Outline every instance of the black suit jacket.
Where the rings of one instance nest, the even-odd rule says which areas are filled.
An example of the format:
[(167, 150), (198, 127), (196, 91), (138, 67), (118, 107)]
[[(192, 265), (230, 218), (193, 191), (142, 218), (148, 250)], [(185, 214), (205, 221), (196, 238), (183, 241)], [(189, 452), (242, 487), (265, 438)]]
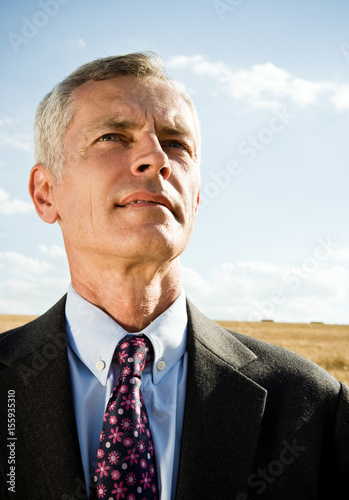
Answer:
[[(210, 500), (215, 499), (244, 500), (265, 499), (274, 500), (349, 499), (349, 390), (316, 365), (288, 351), (240, 334), (227, 331), (205, 317), (188, 301), (188, 377), (177, 494), (177, 500)], [(33, 322), (0, 336), (0, 444), (0, 499), (73, 500), (86, 498), (83, 473), (74, 413), (66, 343), (64, 307), (64, 298), (45, 314)], [(8, 391), (15, 391), (16, 407), (15, 441), (8, 433), (7, 414)], [(10, 460), (14, 458), (15, 453), (15, 493), (10, 491)]]

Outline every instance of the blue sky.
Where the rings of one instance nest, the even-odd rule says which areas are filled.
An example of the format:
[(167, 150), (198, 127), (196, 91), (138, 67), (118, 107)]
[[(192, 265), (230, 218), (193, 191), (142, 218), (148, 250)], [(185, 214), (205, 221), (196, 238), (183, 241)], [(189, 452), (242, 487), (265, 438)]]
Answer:
[(33, 146), (33, 120), (37, 103), (59, 81), (81, 64), (106, 55), (148, 50), (156, 51), (166, 62), (169, 74), (183, 83), (197, 106), (202, 126), (203, 155), (202, 162), (202, 204), (195, 230), (188, 248), (181, 258), (185, 291), (194, 303), (211, 318), (256, 321), (265, 318), (293, 322), (321, 321), (349, 324), (349, 252), (348, 219), (349, 152), (348, 143), (349, 105), (349, 3), (343, 0), (278, 1), (274, 0), (185, 1), (181, 0), (131, 1), (107, 0), (103, 2), (88, 0), (24, 0), (10, 3), (1, 1), (0, 44), (2, 71), (0, 86), (0, 313), (38, 314), (43, 312), (65, 292), (70, 280), (59, 227), (44, 224), (32, 209), (27, 189), (29, 170), (34, 163)]

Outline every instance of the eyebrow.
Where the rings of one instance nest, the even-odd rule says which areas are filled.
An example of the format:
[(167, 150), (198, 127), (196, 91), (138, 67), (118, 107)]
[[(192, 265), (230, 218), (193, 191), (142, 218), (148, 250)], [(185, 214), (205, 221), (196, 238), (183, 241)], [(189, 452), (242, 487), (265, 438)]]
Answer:
[(193, 138), (194, 140), (194, 136), (190, 129), (184, 125), (178, 123), (174, 126), (163, 126), (160, 131), (165, 134), (171, 136), (180, 136), (188, 138)]
[(108, 119), (103, 119), (89, 126), (85, 131), (86, 135), (89, 135), (97, 132), (105, 128), (116, 130), (130, 130), (138, 128), (136, 122), (126, 120)]
[[(95, 123), (90, 125), (85, 131), (85, 135), (88, 136), (104, 129), (117, 130), (121, 130), (125, 131), (139, 129), (139, 125), (135, 122), (130, 120), (120, 120), (112, 118), (113, 119), (103, 119)], [(188, 127), (180, 123), (173, 125), (165, 125), (160, 128), (156, 133), (162, 133), (169, 136), (180, 136), (185, 138), (194, 140), (195, 142), (195, 137)]]

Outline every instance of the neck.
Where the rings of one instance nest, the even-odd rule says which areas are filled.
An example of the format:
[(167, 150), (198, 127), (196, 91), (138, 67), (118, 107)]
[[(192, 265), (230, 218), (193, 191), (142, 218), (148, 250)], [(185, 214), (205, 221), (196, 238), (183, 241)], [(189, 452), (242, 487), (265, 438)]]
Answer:
[(85, 266), (70, 263), (72, 283), (73, 287), (82, 297), (107, 313), (128, 332), (137, 332), (142, 330), (167, 309), (176, 299), (179, 295), (182, 287), (179, 260), (177, 259), (160, 268), (152, 269), (136, 266), (125, 270), (115, 267), (111, 269), (93, 269), (93, 265)]

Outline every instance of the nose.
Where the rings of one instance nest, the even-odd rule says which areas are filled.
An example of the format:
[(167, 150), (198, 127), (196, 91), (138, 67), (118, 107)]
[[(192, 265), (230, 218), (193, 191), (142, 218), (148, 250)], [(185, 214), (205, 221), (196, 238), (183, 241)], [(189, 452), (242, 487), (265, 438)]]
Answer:
[(165, 181), (171, 175), (171, 168), (168, 157), (162, 148), (160, 143), (156, 135), (152, 133), (146, 136), (143, 136), (139, 143), (139, 147), (135, 148), (136, 152), (132, 167), (132, 173), (135, 175), (141, 175), (156, 176), (160, 174)]

